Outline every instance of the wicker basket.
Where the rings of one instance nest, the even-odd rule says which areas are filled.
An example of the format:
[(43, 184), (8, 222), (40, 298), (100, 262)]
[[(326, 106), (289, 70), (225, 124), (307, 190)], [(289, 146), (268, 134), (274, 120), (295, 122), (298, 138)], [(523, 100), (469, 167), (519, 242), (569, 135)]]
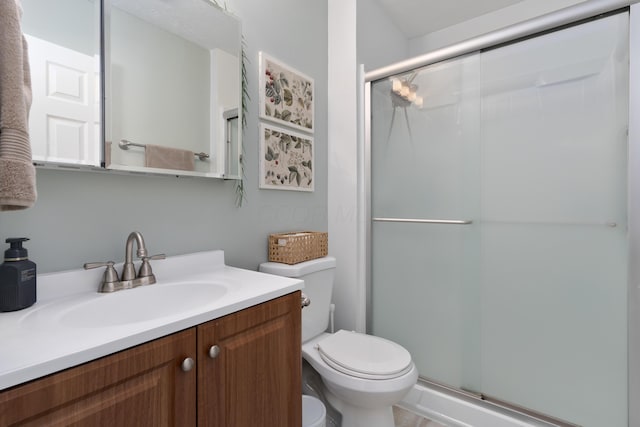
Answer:
[(269, 261), (290, 264), (294, 264), (326, 256), (328, 252), (328, 232), (323, 232), (304, 231), (300, 232), (269, 234)]

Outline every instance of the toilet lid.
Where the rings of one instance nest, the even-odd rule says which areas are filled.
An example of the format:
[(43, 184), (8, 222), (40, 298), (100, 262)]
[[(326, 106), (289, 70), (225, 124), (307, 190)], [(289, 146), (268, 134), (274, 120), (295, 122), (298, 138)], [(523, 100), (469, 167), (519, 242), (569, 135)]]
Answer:
[(322, 359), (335, 369), (346, 374), (362, 378), (373, 379), (385, 379), (398, 377), (409, 371), (412, 366), (411, 354), (401, 346), (391, 341), (379, 337), (341, 330), (318, 342), (317, 347)]

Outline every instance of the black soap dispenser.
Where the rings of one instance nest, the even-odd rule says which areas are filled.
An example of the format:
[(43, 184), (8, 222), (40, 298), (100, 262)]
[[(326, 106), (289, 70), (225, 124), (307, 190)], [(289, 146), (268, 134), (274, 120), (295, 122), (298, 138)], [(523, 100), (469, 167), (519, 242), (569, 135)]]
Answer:
[(7, 238), (5, 242), (10, 243), (10, 248), (5, 251), (4, 258), (4, 263), (0, 265), (0, 311), (5, 312), (20, 310), (32, 306), (36, 301), (36, 264), (28, 259), (28, 254), (26, 249), (22, 247), (22, 242), (30, 240), (27, 238)]

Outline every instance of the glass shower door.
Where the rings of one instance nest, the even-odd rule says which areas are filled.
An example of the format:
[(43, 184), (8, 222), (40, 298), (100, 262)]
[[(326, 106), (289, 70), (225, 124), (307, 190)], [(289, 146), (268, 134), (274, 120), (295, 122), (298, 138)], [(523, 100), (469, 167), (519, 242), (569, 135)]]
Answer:
[[(615, 15), (512, 44), (458, 58), (373, 83), (371, 93), (372, 277), (370, 331), (404, 345), (411, 353), (422, 377), (459, 388), (466, 389), (587, 427), (627, 425), (627, 232), (628, 13)], [(418, 96), (394, 93), (394, 86), (414, 89)]]
[[(466, 367), (478, 360), (479, 344), (479, 331), (474, 329), (480, 306), (476, 304), (479, 288), (471, 279), (478, 271), (478, 230), (469, 221), (479, 215), (479, 146), (477, 139), (480, 129), (480, 54), (472, 54), (394, 78), (415, 86), (420, 93), (428, 93), (419, 109), (415, 103), (404, 106), (392, 91), (393, 81), (382, 81), (372, 86), (372, 177), (372, 254), (373, 258), (372, 329), (376, 335), (391, 337), (410, 351), (422, 375), (441, 382), (476, 389), (479, 385), (468, 379), (476, 376)], [(435, 222), (394, 222), (399, 219)]]

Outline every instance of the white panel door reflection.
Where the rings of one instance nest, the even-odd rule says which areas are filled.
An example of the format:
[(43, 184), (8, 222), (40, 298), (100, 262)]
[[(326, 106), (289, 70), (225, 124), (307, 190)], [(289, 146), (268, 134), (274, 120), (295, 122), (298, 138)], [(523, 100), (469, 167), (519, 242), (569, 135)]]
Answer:
[(30, 135), (34, 161), (42, 161), (100, 166), (99, 149), (100, 144), (99, 87), (99, 61), (93, 57), (49, 42), (32, 36), (27, 35), (32, 82), (33, 100), (29, 118)]

